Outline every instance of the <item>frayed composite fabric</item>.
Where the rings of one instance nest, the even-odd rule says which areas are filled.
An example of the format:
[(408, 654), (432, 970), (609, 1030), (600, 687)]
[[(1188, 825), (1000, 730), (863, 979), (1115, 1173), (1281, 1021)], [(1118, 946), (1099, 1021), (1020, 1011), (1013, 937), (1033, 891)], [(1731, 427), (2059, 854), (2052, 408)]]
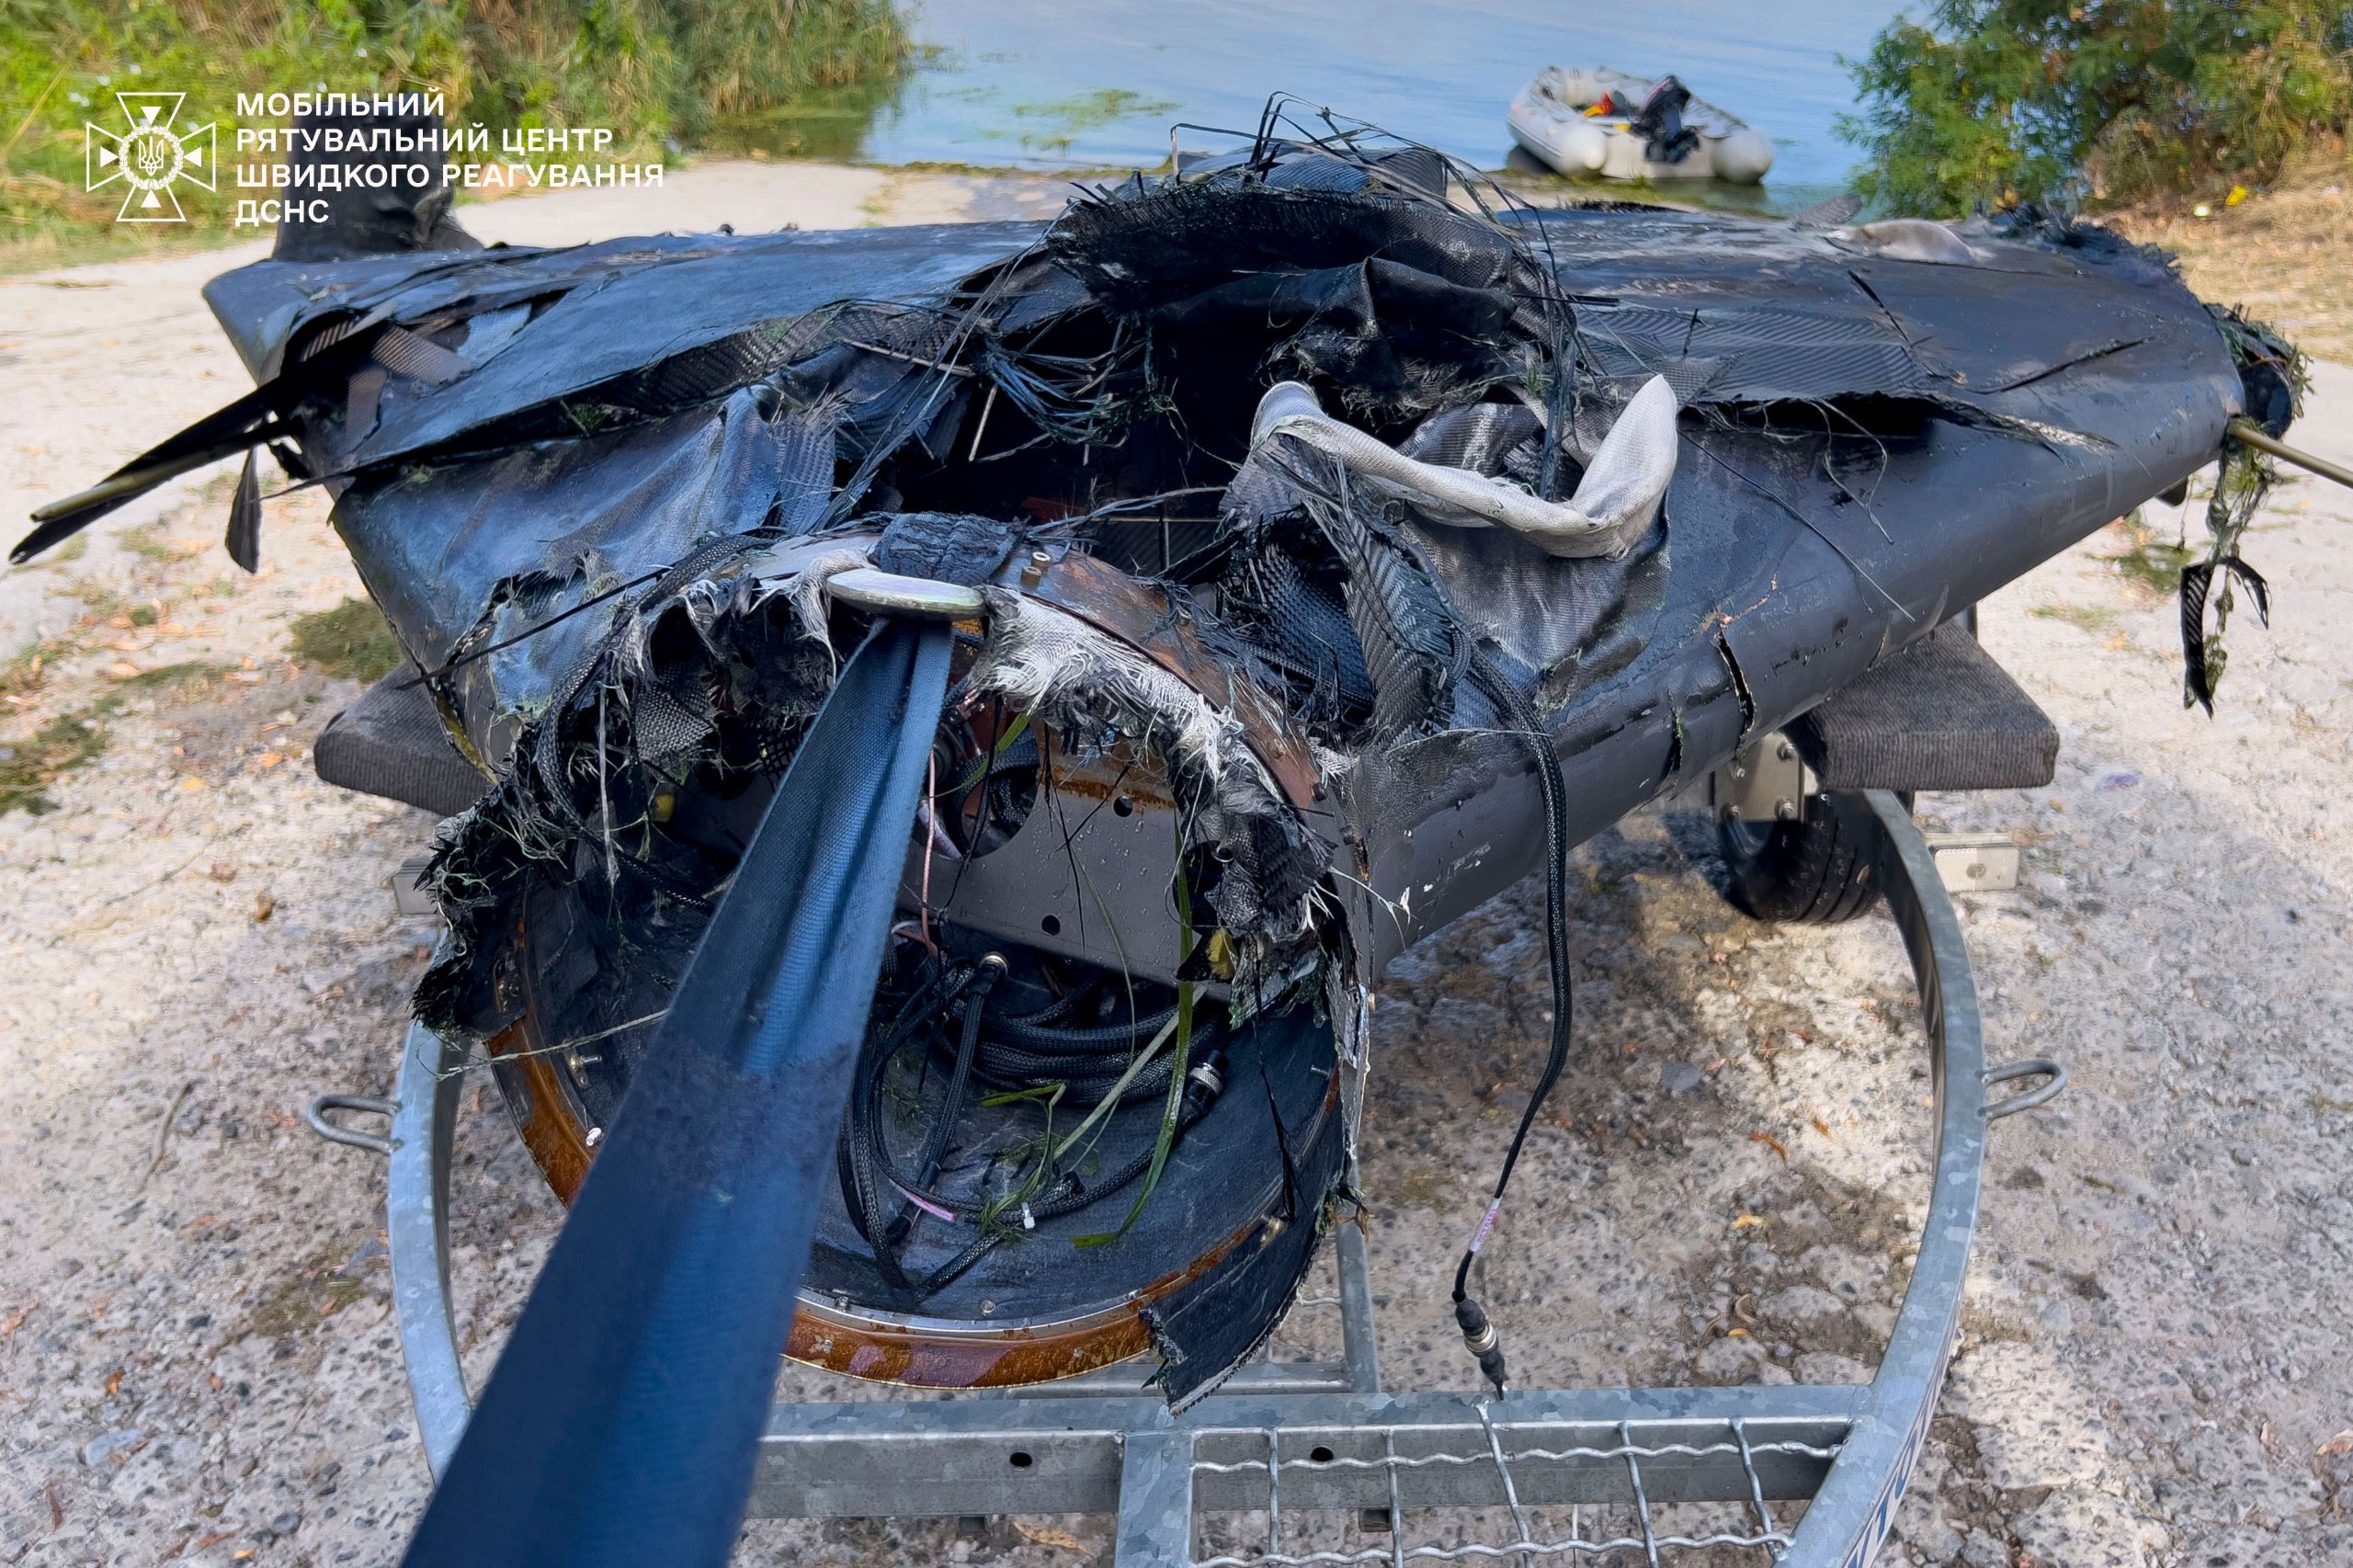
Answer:
[[(214, 290), (351, 548), (444, 721), (500, 770), (492, 794), (452, 825), (434, 874), (454, 936), (417, 997), (435, 1026), (529, 1051), (556, 1122), (607, 1119), (653, 1048), (641, 1022), (664, 1009), (850, 649), (892, 605), (824, 586), (854, 566), (954, 585), (956, 695), (932, 739), (930, 802), (908, 845), (881, 997), (916, 1011), (908, 1051), (959, 1051), (923, 988), (997, 956), (1006, 980), (979, 1028), (1071, 1029), (1092, 1053), (1193, 990), (1242, 1085), (1162, 1149), (1156, 1108), (1107, 1110), (1120, 1170), (1148, 1153), (1166, 1182), (1123, 1233), (1113, 1213), (975, 1237), (969, 1219), (1014, 1212), (976, 1166), (904, 1222), (870, 1211), (905, 1269), (886, 1278), (870, 1236), (827, 1198), (796, 1356), (942, 1387), (1032, 1381), (1155, 1346), (1173, 1400), (1195, 1397), (1263, 1335), (1338, 1201), (1334, 1034), (1397, 950), (1838, 688), (1964, 606), (2208, 459), (2244, 389), (2212, 320), (2161, 266), (2075, 227), (2020, 220), (1877, 244), (1750, 219), (1642, 210), (1513, 210), (1436, 153), (1267, 136), (1233, 158), (1089, 189), (1052, 225), (658, 239), (559, 252), (374, 257), (233, 275)], [(1107, 1327), (1028, 1357), (878, 1353), (892, 1312), (992, 1327), (1012, 1302)], [(1262, 1262), (1230, 1292), (1165, 1289), (1172, 1259), (1215, 1280), (1212, 1240)], [(973, 1108), (957, 1142), (1036, 1129), (1022, 1098)], [(1261, 399), (1286, 381), (1292, 411), (1252, 439)], [(925, 1105), (922, 1075), (879, 1115)]]
[(1207, 894), (1223, 926), (1250, 954), (1313, 939), (1328, 849), (1294, 810), (1247, 743), (1238, 718), (1142, 653), (1055, 608), (994, 587), (983, 591), (989, 629), (966, 685), (972, 696), (998, 698), (1049, 729), (1079, 733), (1123, 733), (1165, 757), (1193, 842), (1211, 849), (1225, 867), (1215, 890)]
[(1183, 768), (1214, 786), (1237, 765), (1258, 772), (1259, 783), (1270, 796), (1273, 789), (1242, 743), (1240, 724), (1182, 679), (1069, 614), (1002, 589), (986, 590), (990, 631), (970, 679), (974, 693), (1002, 696), (1019, 711), (1035, 711), (1049, 724), (1084, 723), (1098, 728), (1124, 728), (1150, 739)]

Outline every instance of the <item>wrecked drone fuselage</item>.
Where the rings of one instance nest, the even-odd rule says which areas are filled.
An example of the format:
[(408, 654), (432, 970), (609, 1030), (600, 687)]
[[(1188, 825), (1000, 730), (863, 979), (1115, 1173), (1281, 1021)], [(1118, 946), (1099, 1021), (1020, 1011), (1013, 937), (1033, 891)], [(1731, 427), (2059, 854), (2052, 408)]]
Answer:
[(446, 833), (431, 878), (452, 933), (416, 1004), (436, 1029), (484, 1041), (529, 1149), (561, 1194), (579, 1184), (729, 874), (846, 655), (879, 615), (949, 620), (958, 646), (870, 1032), (789, 1351), (842, 1372), (945, 1388), (1037, 1381), (1153, 1350), (1171, 1401), (1197, 1398), (1264, 1339), (1346, 1200), (1369, 990), (1392, 955), (1537, 868), (1549, 836), (1530, 722), (1560, 761), (1557, 837), (1574, 844), (1713, 766), (2066, 545), (2211, 460), (2247, 399), (2224, 335), (2162, 264), (2097, 231), (2028, 218), (1889, 235), (1647, 210), (1495, 210), (1435, 154), (1267, 142), (1198, 176), (1101, 187), (1051, 223), (631, 240), (569, 250), (441, 251), (259, 263), (215, 280), (209, 297), (262, 386), (151, 467), (249, 435), (336, 495), (335, 521), (450, 734), (493, 781)]

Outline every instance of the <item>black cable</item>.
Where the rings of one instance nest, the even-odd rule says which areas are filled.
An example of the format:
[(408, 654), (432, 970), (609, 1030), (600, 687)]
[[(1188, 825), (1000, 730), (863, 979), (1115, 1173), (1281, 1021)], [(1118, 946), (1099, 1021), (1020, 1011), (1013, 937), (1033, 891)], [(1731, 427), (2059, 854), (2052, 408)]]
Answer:
[[(1089, 1188), (1066, 1173), (1051, 1196), (1028, 1206), (1031, 1222), (1048, 1222), (1092, 1205), (1120, 1191), (1142, 1176), (1152, 1164), (1154, 1150), (1147, 1147), (1107, 1179)], [(1180, 1139), (1209, 1112), (1223, 1086), (1225, 1058), (1222, 1047), (1214, 1046), (1189, 1068), (1176, 1131)], [(988, 1231), (976, 1237), (961, 1253), (921, 1282), (918, 1292), (926, 1298), (954, 1280), (1006, 1238), (1004, 1232)]]
[(977, 1055), (987, 997), (1006, 972), (1007, 963), (1001, 954), (991, 952), (979, 960), (974, 977), (961, 995), (965, 1015), (950, 1083), (939, 1115), (935, 1120), (917, 1167), (917, 1181), (927, 1187), (935, 1178), (957, 1119), (961, 1116)]
[(428, 682), (443, 679), (460, 668), (512, 647), (574, 617), (639, 586), (656, 581), (663, 574), (653, 571), (598, 593), (571, 607), (504, 639), (454, 656), (434, 669), (419, 669), (412, 676), (404, 677), (394, 689), (406, 690)]
[[(1007, 1234), (988, 1227), (944, 1267), (918, 1279), (906, 1275), (897, 1257), (919, 1210), (964, 1225), (983, 1225), (988, 1202), (940, 1193), (932, 1187), (974, 1084), (1000, 1092), (1055, 1087), (1094, 1108), (1115, 1092), (1120, 1106), (1166, 1099), (1174, 1058), (1164, 1056), (1130, 1076), (1136, 1053), (1175, 1022), (1174, 1004), (1120, 1022), (1074, 1024), (1102, 1000), (1101, 979), (1074, 987), (1040, 1008), (1021, 1013), (990, 1006), (1006, 966), (994, 952), (976, 963), (933, 960), (886, 1027), (873, 1031), (857, 1073), (837, 1149), (837, 1172), (847, 1212), (870, 1245), (886, 1283), (904, 1299), (923, 1300), (964, 1273)], [(927, 1128), (915, 1170), (901, 1169), (882, 1132), (881, 1085), (893, 1059), (917, 1041), (949, 1055), (950, 1080)], [(1048, 1186), (1022, 1205), (1024, 1229), (1072, 1214), (1131, 1185), (1151, 1167), (1149, 1147), (1091, 1185), (1071, 1172), (1043, 1171)], [(1206, 1115), (1224, 1085), (1224, 1025), (1214, 1017), (1201, 1022), (1179, 1108), (1179, 1137)]]
[[(965, 1015), (947, 1095), (926, 1138), (916, 1169), (915, 1186), (927, 1188), (936, 1178), (952, 1132), (964, 1109), (978, 1051), (987, 997), (1006, 973), (1008, 967), (1003, 955), (991, 951), (981, 960), (962, 994)], [(915, 1206), (911, 1203), (903, 1208), (889, 1228), (886, 1244), (894, 1247), (901, 1244), (910, 1228)]]
[(1484, 649), (1474, 645), (1468, 667), (1483, 691), (1494, 700), (1506, 722), (1530, 744), (1543, 801), (1546, 823), (1546, 928), (1553, 1005), (1552, 1036), (1545, 1066), (1525, 1108), (1498, 1174), (1491, 1202), (1458, 1266), (1452, 1290), (1455, 1314), (1467, 1347), (1499, 1395), (1506, 1392), (1506, 1372), (1500, 1337), (1481, 1304), (1468, 1293), (1469, 1270), (1491, 1233), (1519, 1156), (1536, 1118), (1566, 1066), (1572, 1037), (1572, 983), (1566, 928), (1566, 837), (1565, 783), (1551, 737), (1525, 697), (1496, 666)]
[(883, 1069), (916, 1029), (929, 1023), (943, 1000), (971, 979), (971, 971), (952, 971), (943, 966), (932, 971), (895, 1013), (891, 1027), (878, 1038), (871, 1031), (853, 1076), (849, 1101), (837, 1141), (837, 1178), (847, 1211), (861, 1236), (874, 1245), (875, 1262), (892, 1289), (904, 1291), (911, 1287), (891, 1247), (876, 1243), (888, 1228), (878, 1140), (870, 1134), (878, 1118), (874, 1102)]
[(1149, 1038), (1176, 1016), (1174, 1003), (1156, 1013), (1138, 1017), (1134, 1022), (1085, 1027), (1058, 1027), (1058, 1020), (1041, 1013), (1026, 1016), (1002, 1017), (993, 1021), (992, 1037), (1010, 1041), (1046, 1055), (1069, 1055), (1096, 1052), (1117, 1043), (1131, 1047), (1139, 1038)]

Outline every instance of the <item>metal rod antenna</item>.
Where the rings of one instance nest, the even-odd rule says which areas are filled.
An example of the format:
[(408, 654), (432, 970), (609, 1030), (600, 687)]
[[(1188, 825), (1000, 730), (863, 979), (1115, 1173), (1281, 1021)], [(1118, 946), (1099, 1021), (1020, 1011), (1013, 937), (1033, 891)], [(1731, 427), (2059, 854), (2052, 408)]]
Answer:
[(2353, 470), (2277, 440), (2246, 418), (2233, 418), (2226, 426), (2228, 434), (2251, 447), (2348, 488), (2353, 488)]

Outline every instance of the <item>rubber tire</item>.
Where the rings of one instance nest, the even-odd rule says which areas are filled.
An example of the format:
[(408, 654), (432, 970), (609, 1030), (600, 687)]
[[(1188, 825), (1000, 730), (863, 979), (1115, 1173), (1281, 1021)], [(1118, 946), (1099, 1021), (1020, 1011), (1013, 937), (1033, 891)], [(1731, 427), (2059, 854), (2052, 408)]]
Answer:
[(1717, 824), (1718, 846), (1729, 880), (1725, 896), (1735, 908), (1760, 922), (1829, 925), (1852, 920), (1870, 910), (1881, 892), (1874, 858), (1880, 827), (1860, 794), (1835, 793), (1807, 796), (1802, 819), (1761, 825), (1719, 817)]

